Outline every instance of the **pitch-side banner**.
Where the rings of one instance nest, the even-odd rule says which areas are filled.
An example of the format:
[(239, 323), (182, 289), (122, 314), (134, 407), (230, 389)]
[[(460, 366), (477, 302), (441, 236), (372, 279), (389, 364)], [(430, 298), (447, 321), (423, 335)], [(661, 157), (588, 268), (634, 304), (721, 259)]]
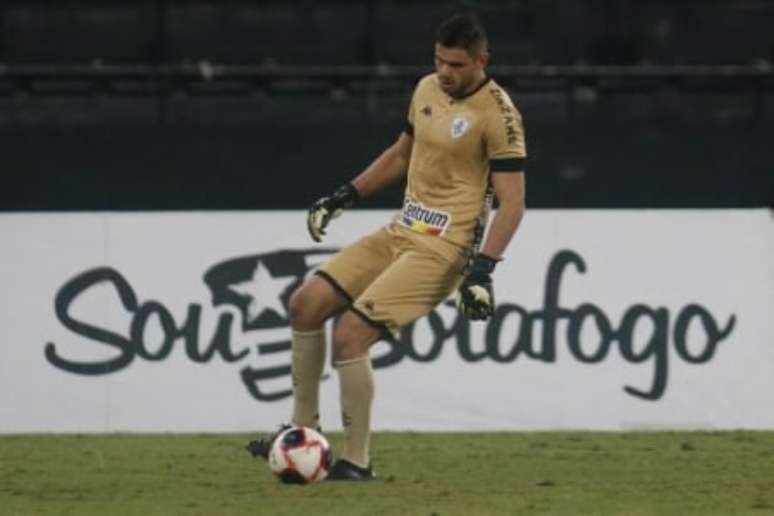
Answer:
[[(770, 211), (762, 210), (729, 211), (530, 211), (494, 277), (498, 311), (488, 322), (467, 322), (447, 302), (403, 331), (399, 344), (378, 343), (372, 350), (377, 392), (372, 415), (375, 429), (407, 430), (649, 429), (654, 428), (773, 429), (774, 423), (774, 222)], [(290, 293), (326, 259), (347, 243), (389, 221), (390, 211), (350, 211), (334, 221), (324, 244), (313, 244), (305, 232), (305, 212), (289, 212), (97, 214), (13, 214), (0, 217), (0, 432), (217, 431), (268, 430), (287, 420), (291, 411), (290, 348), (287, 306)], [(323, 427), (340, 429), (337, 375), (328, 361), (321, 389)]]

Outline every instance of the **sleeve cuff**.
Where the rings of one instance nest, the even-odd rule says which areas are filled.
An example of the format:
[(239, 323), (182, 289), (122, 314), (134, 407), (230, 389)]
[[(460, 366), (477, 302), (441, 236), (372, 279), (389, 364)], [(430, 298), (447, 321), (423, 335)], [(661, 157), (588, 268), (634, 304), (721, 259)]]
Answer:
[(490, 172), (523, 172), (525, 169), (526, 158), (520, 158), (490, 159), (489, 163), (490, 167)]

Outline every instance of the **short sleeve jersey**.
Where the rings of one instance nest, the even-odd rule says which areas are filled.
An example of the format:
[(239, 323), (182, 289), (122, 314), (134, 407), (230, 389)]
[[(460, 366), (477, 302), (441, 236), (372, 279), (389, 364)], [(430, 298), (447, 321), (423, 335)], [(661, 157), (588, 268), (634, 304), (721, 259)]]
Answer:
[(464, 247), (478, 246), (488, 219), (492, 198), (492, 191), (489, 174), (500, 171), (523, 172), (526, 149), (521, 115), (506, 92), (490, 78), (476, 90), (463, 98), (450, 97), (440, 88), (436, 74), (431, 74), (422, 78), (418, 83), (411, 101), (406, 132), (413, 136), (413, 147), (410, 161), (403, 209), (397, 218), (398, 222), (418, 232), (437, 236)]

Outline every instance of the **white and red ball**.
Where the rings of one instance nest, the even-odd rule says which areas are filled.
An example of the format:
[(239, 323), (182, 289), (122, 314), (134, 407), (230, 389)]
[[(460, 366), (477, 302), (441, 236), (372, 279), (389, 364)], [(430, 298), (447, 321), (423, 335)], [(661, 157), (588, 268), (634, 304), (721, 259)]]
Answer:
[(269, 466), (276, 476), (284, 483), (306, 484), (323, 480), (327, 476), (331, 463), (331, 448), (326, 438), (319, 432), (311, 428), (294, 426), (282, 432), (273, 442), (268, 458)]

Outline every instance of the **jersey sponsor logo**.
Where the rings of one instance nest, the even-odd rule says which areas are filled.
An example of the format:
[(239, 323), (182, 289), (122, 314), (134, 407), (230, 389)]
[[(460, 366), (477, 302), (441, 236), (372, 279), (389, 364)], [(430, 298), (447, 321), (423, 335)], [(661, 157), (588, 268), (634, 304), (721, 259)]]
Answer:
[(469, 122), (467, 118), (463, 115), (459, 115), (454, 118), (452, 122), (451, 129), (451, 134), (452, 138), (456, 139), (461, 137), (465, 133), (469, 126)]
[(426, 207), (420, 202), (407, 197), (404, 201), (403, 211), (400, 217), (400, 223), (416, 232), (437, 236), (443, 235), (451, 221), (451, 215), (447, 212)]

